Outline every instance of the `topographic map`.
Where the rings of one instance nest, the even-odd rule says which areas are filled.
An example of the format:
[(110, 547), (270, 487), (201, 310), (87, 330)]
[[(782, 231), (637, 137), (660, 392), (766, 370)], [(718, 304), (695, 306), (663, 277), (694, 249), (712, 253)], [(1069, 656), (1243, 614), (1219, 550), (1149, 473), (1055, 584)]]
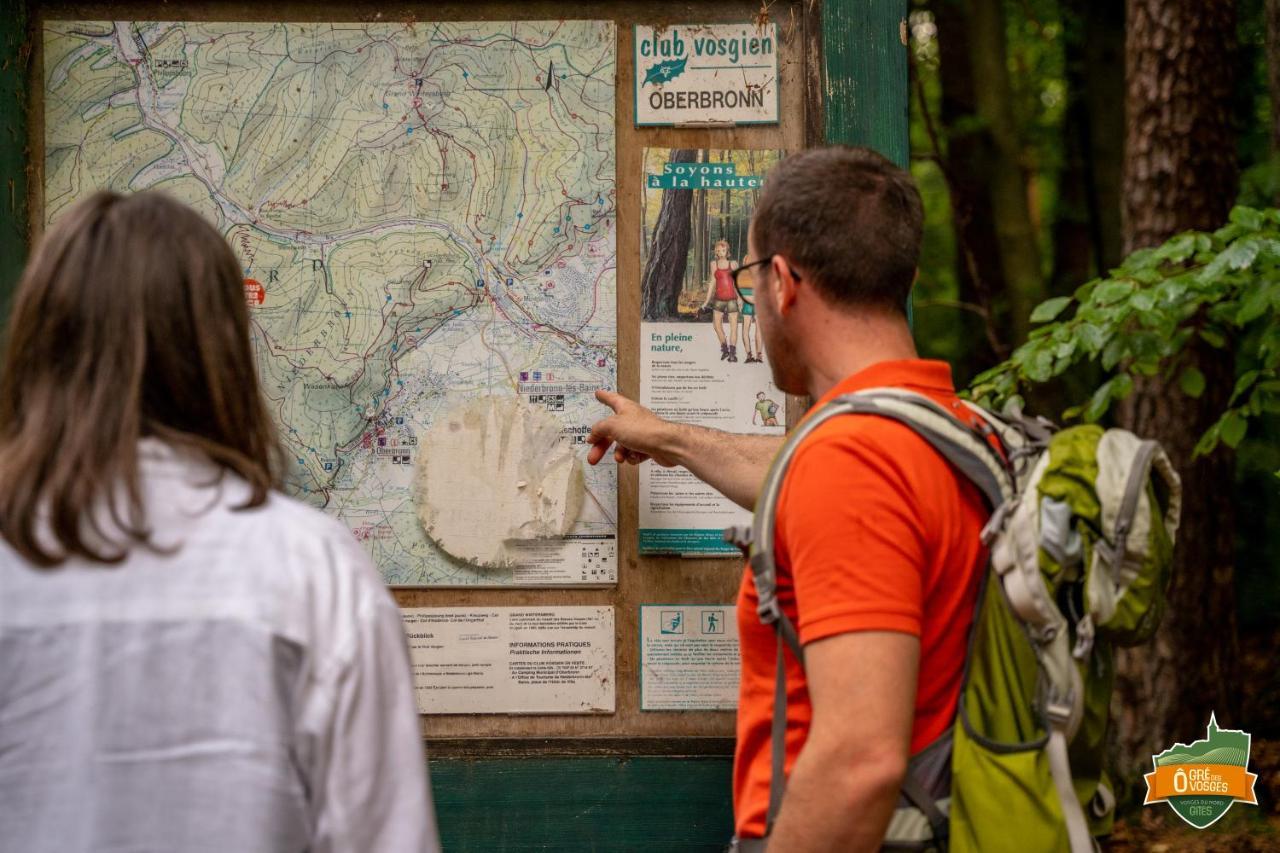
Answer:
[(194, 206), (219, 227), (242, 262), (262, 385), (290, 454), (290, 491), (342, 519), (367, 546), (389, 583), (409, 585), (610, 584), (616, 581), (616, 468), (587, 468), (587, 503), (579, 522), (565, 539), (527, 543), (516, 568), (486, 571), (454, 562), (426, 539), (414, 510), (412, 478), (417, 443), (436, 415), (462, 399), (481, 394), (517, 395), (561, 418), (566, 439), (581, 444), (598, 411), (593, 389), (616, 386), (614, 83), (616, 31), (609, 21), (370, 24), (53, 21), (44, 33), (45, 216), (51, 222), (73, 201), (97, 189), (164, 191)]

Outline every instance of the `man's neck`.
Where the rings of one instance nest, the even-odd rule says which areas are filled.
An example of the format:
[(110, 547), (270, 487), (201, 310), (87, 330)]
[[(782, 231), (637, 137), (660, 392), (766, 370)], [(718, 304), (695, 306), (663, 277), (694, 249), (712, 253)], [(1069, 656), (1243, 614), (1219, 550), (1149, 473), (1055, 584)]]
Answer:
[(808, 394), (816, 400), (845, 378), (879, 362), (918, 358), (910, 329), (901, 313), (848, 314), (833, 312), (826, 316), (806, 339), (804, 361), (810, 368), (807, 383)]

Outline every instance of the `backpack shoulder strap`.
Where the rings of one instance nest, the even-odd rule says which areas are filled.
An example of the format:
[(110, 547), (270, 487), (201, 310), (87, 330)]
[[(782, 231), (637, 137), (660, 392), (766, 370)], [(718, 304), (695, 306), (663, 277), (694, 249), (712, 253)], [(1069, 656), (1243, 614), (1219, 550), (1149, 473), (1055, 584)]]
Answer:
[[(837, 397), (809, 416), (793, 431), (774, 460), (764, 482), (754, 514), (750, 558), (760, 600), (760, 617), (770, 625), (777, 620), (776, 600), (772, 596), (776, 570), (772, 567), (777, 505), (783, 481), (794, 455), (805, 439), (830, 418), (846, 414), (876, 415), (897, 421), (912, 429), (980, 490), (994, 513), (1016, 494), (1014, 480), (1004, 461), (982, 434), (966, 426), (934, 401), (922, 395), (896, 388), (875, 388)], [(767, 590), (759, 588), (761, 580), (767, 584)]]
[(935, 402), (922, 395), (896, 388), (875, 388), (837, 397), (807, 417), (790, 435), (772, 463), (756, 505), (752, 531), (726, 530), (726, 539), (745, 547), (757, 594), (760, 622), (774, 626), (778, 636), (778, 649), (772, 733), (772, 768), (766, 832), (771, 831), (785, 792), (785, 731), (787, 712), (784, 647), (789, 648), (803, 668), (804, 654), (794, 625), (782, 610), (777, 598), (777, 568), (774, 553), (777, 504), (786, 472), (800, 445), (821, 425), (836, 416), (851, 414), (873, 415), (893, 419), (912, 429), (977, 486), (996, 515), (1009, 505), (1016, 492), (1013, 479), (1004, 461), (981, 433), (969, 428)]

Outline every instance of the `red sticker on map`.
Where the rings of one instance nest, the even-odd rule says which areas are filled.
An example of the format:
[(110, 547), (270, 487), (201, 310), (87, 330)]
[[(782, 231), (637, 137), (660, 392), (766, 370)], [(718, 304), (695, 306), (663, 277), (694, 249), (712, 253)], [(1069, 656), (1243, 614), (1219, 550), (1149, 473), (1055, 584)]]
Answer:
[(261, 283), (256, 280), (251, 278), (244, 279), (245, 298), (248, 306), (262, 305), (265, 300), (265, 289)]

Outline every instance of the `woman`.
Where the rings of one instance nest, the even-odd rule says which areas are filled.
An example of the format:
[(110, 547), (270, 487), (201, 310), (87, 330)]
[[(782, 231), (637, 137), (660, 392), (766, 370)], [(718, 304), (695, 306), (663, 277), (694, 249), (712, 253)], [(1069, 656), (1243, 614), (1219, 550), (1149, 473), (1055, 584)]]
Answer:
[[(736, 348), (739, 320), (739, 306), (731, 275), (732, 271), (737, 268), (737, 262), (728, 257), (730, 249), (728, 241), (720, 240), (713, 245), (714, 257), (711, 263), (707, 294), (699, 310), (700, 314), (710, 306), (712, 310), (713, 326), (721, 348), (721, 360), (737, 362)], [(722, 324), (722, 319), (729, 324), (730, 330), (728, 340)]]
[(240, 266), (221, 236), (195, 212), (162, 195), (97, 193), (69, 210), (43, 239), (21, 279), (12, 313), (0, 391), (0, 821), (5, 849), (32, 851), (424, 851), (438, 847), (403, 632), (396, 607), (364, 551), (337, 522), (277, 492), (280, 450), (257, 385)]

